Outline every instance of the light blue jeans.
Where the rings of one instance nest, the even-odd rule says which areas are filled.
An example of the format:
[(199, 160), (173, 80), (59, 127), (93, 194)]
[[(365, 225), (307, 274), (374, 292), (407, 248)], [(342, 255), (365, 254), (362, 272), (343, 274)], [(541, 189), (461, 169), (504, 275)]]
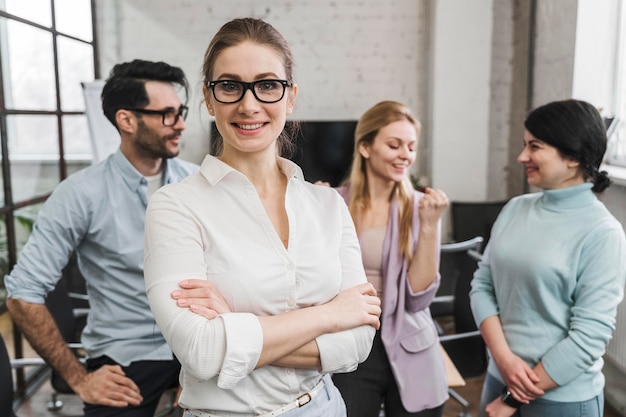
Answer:
[[(309, 403), (302, 407), (293, 409), (280, 415), (280, 417), (346, 417), (346, 408), (345, 403), (339, 391), (333, 383), (329, 375), (324, 375), (325, 382), (324, 387)], [(182, 417), (195, 417), (190, 412), (186, 411)]]
[[(515, 417), (602, 417), (604, 409), (604, 395), (600, 394), (592, 399), (580, 402), (559, 402), (551, 401), (540, 398), (531, 402), (530, 404), (524, 405), (512, 416)], [(479, 410), (479, 417), (485, 417), (485, 407), (496, 398), (500, 396), (504, 385), (496, 378), (487, 373), (483, 387)]]

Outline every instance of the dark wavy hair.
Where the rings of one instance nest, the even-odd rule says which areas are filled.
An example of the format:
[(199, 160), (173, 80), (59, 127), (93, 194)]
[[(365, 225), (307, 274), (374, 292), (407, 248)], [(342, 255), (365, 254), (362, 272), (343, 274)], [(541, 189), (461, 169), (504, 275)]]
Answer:
[(611, 182), (606, 171), (598, 171), (607, 147), (607, 138), (605, 124), (598, 110), (588, 102), (572, 99), (550, 102), (531, 111), (524, 122), (525, 129), (536, 138), (556, 148), (562, 156), (567, 156), (579, 162), (585, 180), (594, 183), (592, 191), (600, 193), (610, 186)]
[(183, 88), (186, 101), (188, 97), (189, 87), (187, 79), (182, 69), (163, 62), (154, 62), (136, 59), (132, 61), (115, 65), (112, 69), (101, 93), (102, 106), (105, 116), (119, 130), (115, 118), (117, 111), (126, 108), (142, 108), (149, 104), (149, 98), (145, 89), (145, 81), (152, 81), (166, 82), (178, 85)]

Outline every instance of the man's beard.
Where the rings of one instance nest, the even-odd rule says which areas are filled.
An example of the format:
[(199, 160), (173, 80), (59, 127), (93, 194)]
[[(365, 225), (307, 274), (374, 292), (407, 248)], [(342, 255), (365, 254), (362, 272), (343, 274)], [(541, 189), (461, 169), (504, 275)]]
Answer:
[(149, 128), (145, 124), (142, 120), (138, 120), (138, 128), (134, 143), (142, 152), (142, 153), (155, 158), (169, 158), (176, 157), (179, 153), (179, 149), (178, 147), (173, 151), (167, 148), (167, 142), (171, 139), (181, 134), (180, 131), (164, 137), (159, 137)]

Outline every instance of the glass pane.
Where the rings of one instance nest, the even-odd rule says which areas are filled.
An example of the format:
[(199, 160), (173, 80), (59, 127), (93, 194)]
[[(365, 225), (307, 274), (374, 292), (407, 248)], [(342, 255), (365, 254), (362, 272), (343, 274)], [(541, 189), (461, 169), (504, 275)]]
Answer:
[(0, 280), (0, 306), (4, 306), (6, 298), (6, 292), (3, 278), (5, 274), (9, 272), (8, 249), (5, 218), (6, 217), (2, 216), (0, 218), (0, 277), (3, 277)]
[(18, 209), (14, 213), (16, 236), (16, 245), (19, 259), (19, 254), (26, 243), (32, 232), (35, 221), (42, 204), (37, 204)]
[(7, 116), (8, 140), (11, 171), (11, 182), (14, 203), (49, 192), (59, 183), (59, 164), (58, 135), (57, 120), (55, 116), (27, 115)]
[(53, 51), (52, 44), (52, 35), (45, 31), (17, 22), (4, 19), (0, 24), (6, 24), (7, 31), (8, 61), (3, 52), (3, 77), (5, 85), (5, 102), (7, 108), (25, 110), (56, 110), (56, 91), (55, 87)]
[(89, 0), (55, 0), (56, 27), (59, 32), (70, 35), (83, 40), (91, 42), (93, 37), (92, 27), (91, 4)]
[[(4, 180), (3, 175), (0, 175), (0, 207), (4, 207), (5, 206), (4, 185)], [(2, 156), (0, 152), (0, 162), (1, 164), (2, 158)], [(0, 164), (0, 169), (1, 169), (1, 165)]]
[(51, 15), (50, 0), (30, 0), (26, 1), (22, 0), (4, 0), (6, 5), (5, 10), (9, 13), (27, 20), (29, 20), (47, 27), (51, 27)]
[(92, 156), (92, 151), (86, 115), (74, 115), (72, 116), (63, 116), (62, 120), (64, 141), (64, 155), (67, 160), (78, 159), (86, 159), (91, 160)]
[(58, 52), (60, 84), (61, 106), (64, 111), (84, 111), (84, 100), (82, 92), (81, 82), (88, 82), (94, 80), (94, 74), (93, 47), (89, 44), (62, 37), (58, 37)]
[(52, 115), (9, 115), (7, 118), (7, 126), (8, 146), (10, 159), (19, 159), (45, 156), (55, 158), (59, 158), (57, 117)]

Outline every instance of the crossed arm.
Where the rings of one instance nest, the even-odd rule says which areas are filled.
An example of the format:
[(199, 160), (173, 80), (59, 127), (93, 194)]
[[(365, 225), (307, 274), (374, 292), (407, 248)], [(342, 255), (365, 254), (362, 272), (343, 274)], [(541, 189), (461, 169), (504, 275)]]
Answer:
[[(319, 335), (347, 330), (364, 325), (370, 325), (377, 329), (380, 327), (379, 317), (381, 313), (380, 302), (372, 285), (367, 282), (343, 291), (326, 304), (294, 311), (278, 316), (266, 316), (258, 317), (263, 331), (263, 348), (256, 369), (271, 364), (280, 366), (300, 368), (321, 368), (320, 354), (315, 338)], [(195, 313), (211, 320), (222, 314), (232, 312), (225, 300), (210, 282), (202, 279), (188, 279), (180, 283), (180, 289), (172, 292), (172, 297), (180, 308), (188, 308)]]

